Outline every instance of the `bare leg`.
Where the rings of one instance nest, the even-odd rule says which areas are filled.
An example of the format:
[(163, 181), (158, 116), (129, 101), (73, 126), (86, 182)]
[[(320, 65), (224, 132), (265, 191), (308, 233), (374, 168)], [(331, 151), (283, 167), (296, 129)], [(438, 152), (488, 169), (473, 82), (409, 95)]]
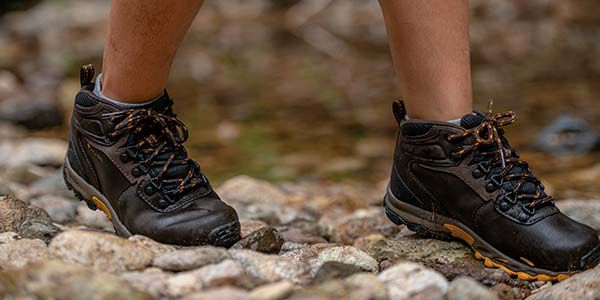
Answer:
[(382, 8), (390, 42), (391, 51), (396, 72), (401, 84), (401, 90), (410, 117), (433, 120), (450, 120), (459, 118), (472, 110), (472, 91), (470, 71), (468, 0), (379, 0)]
[(166, 86), (171, 64), (176, 51), (192, 21), (202, 4), (203, 0), (181, 0), (175, 1), (153, 0), (113, 0), (109, 20), (109, 26), (103, 61), (103, 93), (106, 97), (120, 101), (133, 103), (146, 101), (160, 95)]

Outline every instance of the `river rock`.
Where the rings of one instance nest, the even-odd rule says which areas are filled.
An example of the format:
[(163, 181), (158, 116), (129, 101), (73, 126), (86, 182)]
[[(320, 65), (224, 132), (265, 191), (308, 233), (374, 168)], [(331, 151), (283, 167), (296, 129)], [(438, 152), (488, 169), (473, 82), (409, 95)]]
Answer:
[(331, 280), (318, 285), (295, 291), (288, 299), (297, 300), (306, 299), (317, 300), (340, 299), (363, 300), (383, 300), (388, 299), (385, 285), (374, 275), (362, 273), (354, 275), (345, 279)]
[(251, 291), (249, 295), (250, 300), (279, 300), (284, 299), (292, 293), (294, 289), (294, 284), (289, 281), (286, 280), (278, 282), (272, 283), (260, 286)]
[(563, 213), (577, 221), (592, 227), (600, 232), (600, 200), (563, 200), (561, 201), (557, 201), (557, 205)]
[(410, 262), (404, 262), (393, 266), (385, 270), (379, 274), (378, 278), (386, 284), (387, 290), (390, 298), (399, 300), (416, 298), (423, 299), (443, 299), (448, 287), (448, 281), (439, 273), (435, 271), (418, 264)]
[(176, 250), (175, 246), (160, 243), (155, 241), (148, 237), (141, 235), (134, 235), (128, 238), (128, 240), (131, 241), (140, 246), (147, 248), (153, 252), (155, 256), (159, 256)]
[(315, 283), (323, 282), (334, 279), (345, 278), (351, 275), (358, 273), (364, 272), (364, 270), (354, 265), (347, 264), (334, 261), (329, 261), (322, 264), (316, 272), (312, 282), (317, 282)]
[(326, 262), (337, 262), (355, 266), (360, 269), (371, 272), (377, 272), (379, 269), (379, 265), (377, 261), (372, 257), (364, 251), (354, 247), (350, 246), (342, 246), (340, 247), (334, 247), (328, 248), (322, 251), (318, 256), (316, 264), (319, 266), (323, 265)]
[(279, 253), (280, 250), (284, 241), (280, 233), (275, 229), (271, 227), (264, 227), (248, 235), (239, 241), (230, 248), (233, 249), (249, 249), (255, 251), (266, 253)]
[(216, 288), (192, 294), (180, 299), (185, 300), (207, 300), (211, 299), (226, 300), (246, 300), (249, 298), (248, 293), (244, 290), (239, 288), (231, 287), (219, 287), (221, 288)]
[(63, 120), (62, 114), (57, 104), (58, 102), (43, 95), (21, 95), (10, 100), (0, 102), (0, 121), (10, 122), (20, 126), (35, 130), (48, 128), (60, 125)]
[(0, 244), (0, 269), (21, 268), (28, 264), (40, 262), (45, 259), (49, 258), (49, 252), (46, 245), (42, 240), (34, 239), (21, 239), (19, 240), (15, 240)]
[(31, 200), (30, 203), (45, 210), (49, 215), (52, 221), (57, 223), (64, 224), (69, 222), (74, 219), (76, 215), (77, 203), (69, 199), (63, 197), (51, 195), (45, 195), (38, 198)]
[(478, 300), (482, 299), (489, 300), (499, 300), (498, 295), (494, 292), (490, 290), (478, 282), (474, 280), (469, 277), (462, 276), (454, 279), (448, 286), (448, 291), (446, 297), (447, 300)]
[(374, 234), (380, 234), (386, 237), (393, 237), (400, 232), (401, 227), (394, 224), (387, 219), (384, 212), (379, 206), (375, 208), (362, 209), (355, 212), (344, 220), (334, 226), (331, 236), (331, 241), (338, 243), (349, 245), (353, 244), (356, 239)]
[(600, 268), (598, 265), (597, 267), (575, 275), (567, 279), (555, 284), (550, 287), (546, 287), (539, 290), (526, 299), (528, 300), (557, 300), (570, 299), (593, 300), (599, 299), (600, 295)]
[(310, 279), (310, 268), (307, 264), (289, 257), (263, 254), (248, 250), (239, 250), (235, 249), (229, 251), (233, 259), (239, 262), (244, 268), (248, 274), (266, 282), (274, 282), (282, 280), (289, 280), (294, 283), (298, 284), (307, 283)]
[(0, 232), (10, 231), (15, 232), (24, 238), (39, 239), (48, 242), (61, 230), (53, 224), (48, 214), (43, 210), (37, 207), (29, 205), (22, 201), (11, 196), (0, 196)]
[(92, 267), (96, 269), (111, 273), (118, 273), (128, 271), (140, 270), (150, 265), (154, 255), (152, 251), (125, 239), (111, 234), (91, 231), (77, 230), (70, 230), (56, 236), (50, 244), (50, 249), (53, 255), (66, 261), (73, 262)]
[(4, 294), (10, 299), (64, 299), (83, 300), (124, 299), (139, 300), (152, 299), (149, 295), (136, 289), (114, 276), (75, 264), (59, 261), (50, 260), (41, 263), (30, 265), (20, 270), (9, 270), (0, 272), (0, 295)]
[(176, 274), (167, 280), (167, 289), (170, 295), (174, 297), (180, 296), (200, 291), (204, 288), (209, 288), (228, 285), (245, 286), (251, 284), (251, 280), (246, 276), (242, 267), (238, 262), (231, 260), (225, 260), (217, 264), (208, 265), (196, 270)]
[(169, 252), (154, 258), (153, 263), (154, 266), (167, 271), (183, 271), (195, 269), (207, 265), (218, 263), (230, 257), (229, 256), (228, 252), (223, 248), (208, 246), (203, 247), (199, 247), (187, 249), (182, 249)]
[(46, 166), (62, 166), (67, 148), (67, 143), (63, 140), (44, 138), (28, 138), (21, 140), (6, 140), (0, 141), (0, 165), (19, 165), (30, 164)]
[(269, 227), (267, 226), (269, 225), (262, 221), (258, 220), (246, 219), (242, 219), (244, 220), (240, 220), (241, 230), (241, 235), (242, 237), (246, 237), (247, 235), (264, 227)]
[(142, 271), (135, 271), (119, 274), (119, 278), (126, 282), (138, 290), (146, 292), (155, 298), (159, 298), (163, 299), (169, 297), (168, 288), (168, 281), (173, 275), (170, 273), (165, 272), (157, 268), (148, 268)]
[(76, 223), (87, 227), (104, 230), (105, 231), (114, 232), (114, 228), (111, 222), (101, 210), (91, 210), (84, 202), (80, 202), (77, 208), (77, 214), (74, 221)]

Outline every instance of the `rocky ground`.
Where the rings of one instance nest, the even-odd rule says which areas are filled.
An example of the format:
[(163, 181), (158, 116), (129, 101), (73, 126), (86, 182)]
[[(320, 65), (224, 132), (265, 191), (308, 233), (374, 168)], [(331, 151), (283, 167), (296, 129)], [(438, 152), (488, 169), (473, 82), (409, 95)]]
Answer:
[[(233, 177), (216, 188), (222, 198), (236, 208), (241, 218), (243, 239), (230, 249), (211, 247), (180, 247), (158, 243), (144, 236), (117, 237), (105, 216), (78, 202), (64, 186), (60, 169), (66, 145), (62, 140), (26, 137), (12, 125), (1, 125), (0, 130), (0, 195), (0, 223), (0, 298), (9, 299), (277, 299), (593, 299), (600, 297), (600, 267), (577, 275), (560, 283), (524, 282), (512, 279), (501, 271), (487, 268), (472, 257), (472, 253), (464, 244), (420, 238), (402, 226), (396, 226), (385, 218), (380, 204), (385, 185), (361, 186), (343, 184), (287, 183), (277, 185), (245, 176)], [(600, 229), (600, 200), (565, 200), (559, 204), (569, 215)]]

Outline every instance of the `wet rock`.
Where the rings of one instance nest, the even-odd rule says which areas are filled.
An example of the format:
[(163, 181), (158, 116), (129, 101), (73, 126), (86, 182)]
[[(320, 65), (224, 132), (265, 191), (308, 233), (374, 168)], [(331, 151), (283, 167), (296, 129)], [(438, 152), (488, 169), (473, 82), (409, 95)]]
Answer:
[(595, 267), (595, 268), (575, 275), (563, 281), (557, 283), (549, 287), (543, 288), (539, 290), (534, 294), (527, 298), (527, 300), (535, 300), (582, 299), (598, 299), (600, 288), (600, 267)]
[(111, 273), (118, 273), (128, 271), (140, 270), (150, 265), (154, 255), (151, 250), (124, 239), (111, 234), (90, 231), (76, 230), (70, 230), (62, 233), (56, 236), (50, 244), (50, 250), (54, 256), (69, 262), (73, 262), (92, 267), (96, 269)]
[(249, 299), (248, 293), (245, 290), (233, 287), (222, 287), (220, 288), (212, 289), (204, 291), (189, 295), (180, 299), (185, 300), (206, 300), (210, 299), (229, 300), (245, 300)]
[(385, 270), (379, 274), (378, 278), (385, 283), (390, 299), (443, 299), (448, 287), (448, 282), (442, 275), (435, 271), (418, 264), (409, 262), (405, 262), (393, 266)]
[(255, 251), (266, 253), (279, 253), (284, 240), (280, 233), (275, 229), (271, 227), (264, 227), (248, 235), (239, 241), (230, 248), (233, 249), (249, 249)]
[(383, 265), (388, 265), (403, 261), (411, 261), (420, 263), (441, 273), (446, 277), (450, 279), (462, 275), (471, 277), (478, 281), (491, 286), (501, 283), (506, 283), (512, 286), (521, 286), (523, 282), (511, 279), (506, 273), (497, 269), (484, 268), (484, 264), (474, 258), (472, 251), (462, 244), (458, 242), (451, 242), (422, 238), (409, 232), (407, 235), (398, 237), (394, 239), (388, 239), (377, 242), (370, 247), (367, 252)]
[(246, 237), (247, 235), (264, 227), (268, 227), (268, 224), (260, 220), (244, 219), (245, 220), (240, 220), (241, 230), (241, 235), (242, 237)]
[(308, 282), (310, 278), (310, 268), (307, 264), (289, 257), (263, 254), (247, 250), (230, 250), (229, 252), (234, 260), (238, 261), (244, 268), (248, 274), (267, 282), (274, 282), (282, 280), (289, 280), (294, 283), (299, 284)]
[(347, 264), (334, 261), (329, 261), (322, 264), (316, 273), (313, 279), (313, 282), (324, 282), (333, 279), (345, 278), (349, 276), (357, 273), (364, 272), (364, 270), (354, 265)]
[(447, 300), (477, 300), (481, 299), (492, 300), (499, 300), (498, 295), (484, 286), (478, 282), (468, 277), (459, 277), (450, 282), (448, 287), (448, 291), (446, 297)]
[(119, 275), (119, 278), (126, 282), (138, 290), (146, 292), (155, 298), (165, 298), (169, 297), (168, 290), (167, 291), (168, 286), (167, 282), (173, 275), (156, 268), (149, 268), (142, 271), (125, 272)]
[(584, 120), (578, 117), (570, 115), (561, 115), (550, 123), (541, 133), (538, 138), (537, 143), (539, 148), (544, 151), (556, 154), (567, 154), (572, 153), (576, 154), (588, 152), (597, 145), (600, 139), (597, 132)]
[(557, 201), (557, 205), (563, 213), (577, 221), (592, 227), (600, 232), (600, 200), (563, 200), (561, 201)]
[(161, 269), (169, 271), (183, 271), (195, 269), (207, 265), (218, 263), (229, 258), (229, 255), (225, 249), (211, 246), (204, 247), (200, 247), (187, 249), (183, 249), (169, 252), (157, 257), (153, 261), (153, 265)]
[(287, 298), (294, 290), (294, 284), (288, 281), (283, 281), (277, 282), (260, 286), (251, 291), (249, 295), (249, 300), (279, 300)]
[(100, 211), (102, 210), (92, 210), (87, 207), (88, 206), (81, 201), (77, 207), (77, 215), (75, 219), (75, 223), (91, 228), (100, 229), (105, 231), (114, 232), (114, 229), (112, 224), (108, 219), (105, 214)]
[(61, 232), (59, 228), (52, 224), (51, 219), (45, 211), (37, 207), (29, 205), (22, 201), (11, 196), (0, 196), (0, 232), (10, 231), (15, 232), (24, 238), (36, 239), (40, 239), (48, 243), (52, 237)]
[(33, 97), (23, 95), (7, 101), (0, 102), (0, 121), (10, 122), (34, 130), (49, 128), (62, 124), (63, 119), (62, 114), (58, 106), (56, 101), (43, 96), (39, 97)]
[(75, 264), (52, 260), (29, 266), (21, 270), (11, 270), (0, 272), (0, 293), (2, 293), (2, 287), (10, 287), (6, 290), (9, 300), (12, 296), (17, 299), (72, 299), (76, 300), (105, 299), (151, 299), (149, 295), (134, 288), (125, 282), (111, 275), (103, 273)]
[(69, 199), (58, 196), (46, 195), (32, 200), (31, 199), (30, 203), (45, 210), (49, 215), (52, 221), (63, 224), (69, 222), (75, 218), (77, 207), (77, 203)]
[(0, 141), (0, 165), (18, 165), (31, 164), (45, 166), (53, 166), (57, 167), (62, 166), (67, 148), (67, 143), (64, 141), (56, 139), (42, 138), (27, 138), (22, 140), (4, 140)]
[(160, 243), (155, 241), (148, 237), (140, 235), (134, 235), (130, 237), (129, 236), (128, 240), (140, 246), (147, 248), (153, 252), (155, 256), (159, 256), (177, 250), (174, 246), (169, 245)]
[(356, 267), (363, 270), (373, 272), (377, 272), (379, 269), (379, 264), (375, 259), (365, 252), (357, 248), (350, 246), (344, 246), (340, 247), (333, 247), (325, 249), (319, 254), (316, 263), (318, 266), (322, 265), (327, 262), (337, 262), (355, 266)]
[(295, 291), (288, 299), (298, 300), (305, 299), (316, 299), (320, 300), (333, 299), (371, 300), (381, 300), (388, 299), (385, 285), (374, 275), (362, 273), (364, 274), (356, 274), (343, 280), (331, 280), (315, 286)]
[(40, 240), (24, 239), (19, 240), (15, 240), (0, 244), (0, 269), (21, 268), (30, 263), (36, 263), (48, 258), (49, 256), (49, 252), (44, 242)]
[(205, 266), (196, 270), (176, 274), (167, 280), (167, 288), (169, 295), (175, 297), (197, 292), (205, 288), (230, 285), (238, 286), (251, 285), (251, 280), (245, 274), (244, 270), (239, 263), (232, 260), (225, 260), (217, 264)]

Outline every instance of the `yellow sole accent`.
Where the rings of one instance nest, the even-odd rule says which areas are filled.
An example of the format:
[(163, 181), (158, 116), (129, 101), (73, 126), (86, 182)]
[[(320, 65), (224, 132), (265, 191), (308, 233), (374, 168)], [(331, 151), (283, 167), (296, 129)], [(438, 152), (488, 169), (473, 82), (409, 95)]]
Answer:
[[(505, 272), (512, 277), (516, 277), (521, 280), (528, 281), (561, 281), (568, 278), (572, 276), (571, 274), (560, 274), (556, 276), (552, 276), (544, 274), (531, 275), (527, 273), (519, 271), (514, 271), (503, 265), (483, 255), (477, 250), (473, 249), (475, 251), (474, 256), (477, 260), (483, 260), (484, 265), (489, 268), (496, 268), (501, 270)], [(450, 224), (444, 224), (444, 227), (455, 237), (463, 240), (472, 247), (475, 242), (474, 238), (463, 230), (454, 225)]]
[(94, 196), (91, 197), (92, 200), (101, 211), (103, 211), (109, 220), (112, 220), (112, 216), (109, 209), (108, 208), (98, 197)]

